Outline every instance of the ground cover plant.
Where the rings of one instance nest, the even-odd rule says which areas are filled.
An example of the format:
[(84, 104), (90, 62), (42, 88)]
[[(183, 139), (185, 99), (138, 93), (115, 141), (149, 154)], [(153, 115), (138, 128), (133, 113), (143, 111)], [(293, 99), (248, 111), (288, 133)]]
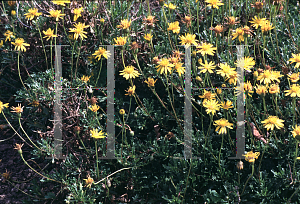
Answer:
[[(300, 62), (300, 7), (298, 1), (270, 0), (261, 1), (217, 0), (186, 0), (72, 1), (0, 1), (0, 63), (0, 137), (0, 170), (2, 183), (5, 188), (14, 190), (15, 197), (13, 201), (0, 189), (0, 203), (255, 203), (299, 203), (299, 156), (300, 127), (298, 123), (300, 100), (299, 72)], [(57, 157), (56, 124), (61, 124), (60, 128), (63, 159)], [(243, 135), (245, 139), (243, 157), (236, 159), (229, 159), (237, 155), (237, 143)], [(108, 87), (112, 85), (109, 76), (112, 71), (114, 75), (114, 85), (112, 93)], [(56, 119), (57, 105), (61, 111), (60, 122)], [(242, 135), (235, 134), (240, 127), (245, 127)], [(60, 66), (62, 78), (57, 79), (58, 69)], [(113, 136), (109, 131), (109, 124), (113, 124)], [(113, 107), (108, 103), (113, 93)], [(112, 137), (114, 144), (112, 152), (110, 144)], [(191, 113), (185, 111), (190, 104)], [(113, 122), (109, 113), (113, 109)], [(240, 114), (244, 119), (238, 121)], [(192, 121), (187, 120), (189, 113)]]

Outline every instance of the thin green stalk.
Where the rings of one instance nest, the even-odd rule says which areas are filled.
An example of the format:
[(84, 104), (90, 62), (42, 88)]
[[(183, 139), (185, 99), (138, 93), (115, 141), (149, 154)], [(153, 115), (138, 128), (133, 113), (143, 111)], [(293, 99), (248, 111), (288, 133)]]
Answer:
[(189, 177), (192, 165), (192, 159), (190, 159), (190, 166), (186, 181), (186, 186), (184, 192), (183, 199), (182, 200), (182, 204), (184, 203), (184, 200), (186, 192), (188, 185)]
[(122, 46), (122, 48), (121, 55), (124, 68), (125, 69), (126, 65), (125, 67), (124, 54), (124, 50)]
[(264, 120), (267, 116), (267, 111), (265, 99), (265, 95), (263, 95), (263, 99), (264, 113)]
[(97, 86), (97, 83), (101, 73), (102, 67), (102, 59), (101, 57), (100, 64), (100, 69), (96, 80), (95, 87)]
[(296, 148), (294, 160), (293, 167), (293, 172), (292, 174), (294, 177), (295, 173), (295, 165), (297, 160), (298, 148), (299, 144), (297, 140), (296, 143)]
[(173, 105), (172, 100), (171, 94), (170, 94), (168, 86), (168, 78), (166, 74), (165, 73), (165, 77), (167, 82), (167, 88), (166, 86), (168, 94), (170, 101), (171, 106), (173, 110), (175, 117), (176, 120), (178, 124), (182, 131), (183, 131), (183, 129), (180, 124), (176, 114), (176, 112)]
[(23, 86), (30, 96), (32, 97), (32, 96), (25, 86), (21, 77), (20, 70), (20, 58), (19, 60), (20, 56), (20, 52), (21, 52), (19, 49), (18, 54), (18, 59), (17, 64), (18, 68), (18, 72), (20, 80)]
[[(73, 59), (74, 57), (73, 52), (74, 54), (75, 45), (77, 41), (75, 40), (72, 48), (71, 59), (71, 82), (73, 79)], [(51, 59), (52, 61), (52, 56)], [(52, 55), (52, 52), (51, 53)]]
[(6, 121), (13, 130), (20, 138), (21, 139), (23, 140), (21, 141), (23, 141), (28, 145), (31, 147), (33, 147), (27, 143), (25, 139), (23, 139), (22, 137), (14, 128), (6, 117), (4, 113), (4, 111), (2, 111), (2, 115), (3, 115)]
[(90, 153), (86, 148), (86, 147), (83, 142), (79, 134), (80, 133), (76, 133), (77, 136), (84, 148), (86, 152), (90, 155)]
[(254, 163), (255, 162), (251, 163), (252, 167), (252, 172), (250, 176), (247, 180), (243, 188), (243, 190), (241, 194), (241, 197), (243, 195), (245, 188), (250, 178), (253, 176), (254, 172)]
[(21, 128), (23, 132), (29, 140), (35, 147), (41, 151), (46, 151), (44, 150), (43, 150), (36, 146), (37, 145), (33, 142), (32, 141), (28, 135), (23, 128), (20, 120), (21, 117), (18, 118), (18, 119), (20, 127)]
[(197, 23), (198, 35), (200, 33), (199, 28), (200, 30), (199, 23), (199, 2), (198, 0), (196, 9), (197, 11)]
[(220, 169), (221, 171), (220, 160), (221, 152), (223, 145), (224, 136), (222, 133), (222, 138), (220, 150), (219, 149), (218, 163)]
[(265, 58), (264, 54), (265, 50), (265, 45), (266, 43), (265, 36), (263, 33), (263, 62), (264, 68), (266, 64), (265, 63)]
[(52, 74), (53, 77), (54, 75), (53, 67), (53, 63), (52, 56), (53, 58), (52, 49), (52, 44), (53, 40), (51, 38), (50, 43), (50, 62)]
[[(212, 9), (212, 15), (210, 28), (212, 28), (213, 21), (214, 15), (214, 10), (216, 9)], [(210, 30), (210, 40), (212, 43), (212, 30)]]
[(293, 114), (294, 112), (293, 119), (293, 126), (295, 126), (296, 110), (296, 97), (293, 97), (293, 103), (292, 101), (293, 105)]
[[(261, 156), (261, 158), (259, 164), (258, 173), (260, 171), (261, 165), (262, 160), (266, 149), (266, 145), (269, 143), (265, 144), (264, 143), (264, 147), (263, 152)], [(273, 131), (271, 131), (270, 138), (271, 140), (271, 138)]]
[(32, 170), (36, 173), (38, 174), (44, 178), (48, 179), (55, 182), (63, 184), (62, 182), (58, 181), (55, 180), (43, 175), (35, 170), (35, 169), (30, 166), (24, 158), (22, 153), (20, 153), (20, 155), (24, 163)]
[(96, 158), (96, 165), (97, 179), (101, 178), (100, 177), (99, 175), (98, 160), (98, 152), (97, 139), (95, 140), (95, 144)]
[(78, 51), (77, 56), (76, 66), (75, 73), (75, 79), (77, 75), (78, 64), (80, 56), (81, 47), (82, 45), (82, 40), (83, 42), (82, 37), (81, 39)]
[(41, 33), (40, 28), (37, 26), (41, 40), (43, 49), (45, 55), (46, 65), (48, 70), (48, 65), (46, 52), (45, 47), (43, 41), (43, 39)]

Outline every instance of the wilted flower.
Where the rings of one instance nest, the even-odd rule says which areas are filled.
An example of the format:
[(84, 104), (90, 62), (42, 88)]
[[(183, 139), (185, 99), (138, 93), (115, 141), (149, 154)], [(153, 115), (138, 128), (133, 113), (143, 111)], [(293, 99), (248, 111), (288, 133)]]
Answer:
[(154, 80), (153, 78), (148, 77), (147, 81), (143, 81), (148, 84), (148, 87), (154, 87), (157, 80), (158, 79)]

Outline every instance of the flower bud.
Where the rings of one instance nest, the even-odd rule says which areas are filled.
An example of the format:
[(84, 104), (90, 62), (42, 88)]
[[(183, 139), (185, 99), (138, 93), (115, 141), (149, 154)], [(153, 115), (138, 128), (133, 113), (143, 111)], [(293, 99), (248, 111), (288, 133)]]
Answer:
[(192, 52), (192, 57), (196, 57), (197, 52), (195, 51)]
[(241, 161), (240, 160), (237, 164), (237, 168), (240, 170), (244, 169), (243, 168), (243, 162)]
[(130, 136), (134, 136), (134, 131), (130, 131)]
[(120, 109), (119, 113), (120, 115), (124, 115), (125, 114), (125, 110), (124, 109)]
[(164, 0), (158, 0), (160, 5), (160, 6), (164, 6)]
[(196, 79), (197, 81), (202, 82), (203, 81), (201, 77), (199, 76), (197, 76)]

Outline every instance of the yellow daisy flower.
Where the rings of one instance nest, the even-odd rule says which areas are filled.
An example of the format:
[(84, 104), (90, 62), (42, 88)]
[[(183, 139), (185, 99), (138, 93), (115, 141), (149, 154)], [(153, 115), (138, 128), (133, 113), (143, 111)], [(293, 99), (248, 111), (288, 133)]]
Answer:
[(211, 113), (213, 115), (220, 109), (220, 105), (216, 100), (212, 99), (213, 100), (207, 100), (203, 102), (203, 105), (206, 109), (207, 114)]
[(55, 18), (56, 21), (59, 21), (59, 17), (60, 19), (64, 19), (60, 16), (65, 16), (65, 14), (61, 14), (61, 10), (51, 10), (49, 11), (50, 15), (50, 16), (47, 17), (51, 17)]
[(300, 64), (300, 53), (298, 54), (294, 54), (292, 53), (293, 58), (291, 58), (288, 60), (292, 62), (290, 63), (296, 63), (295, 68), (299, 68)]
[(178, 74), (180, 78), (182, 76), (180, 75), (185, 73), (185, 67), (182, 67), (183, 63), (177, 62), (174, 67), (174, 71), (175, 69)]
[(159, 71), (161, 75), (163, 72), (167, 75), (169, 71), (171, 74), (172, 70), (172, 66), (173, 67), (175, 66), (169, 62), (169, 59), (165, 58), (162, 59), (158, 62), (157, 69), (158, 67), (157, 71), (159, 74)]
[(42, 13), (38, 13), (38, 9), (36, 8), (32, 8), (34, 9), (29, 9), (28, 11), (29, 13), (24, 14), (26, 17), (26, 19), (31, 20), (35, 18), (33, 17), (37, 17), (41, 15), (42, 15)]
[(4, 108), (8, 108), (9, 107), (9, 103), (4, 104), (1, 100), (0, 103), (0, 112), (1, 114)]
[(294, 138), (299, 141), (300, 139), (300, 126), (296, 125), (295, 126), (294, 128), (293, 126), (293, 131), (291, 131)]
[(255, 62), (253, 58), (251, 57), (245, 57), (243, 58), (242, 58), (238, 60), (237, 59), (236, 66), (238, 67), (242, 67), (245, 69), (243, 70), (251, 71), (249, 70), (255, 66)]
[(12, 38), (16, 37), (12, 34), (14, 33), (8, 30), (4, 33), (4, 37), (5, 35), (6, 37), (5, 43), (7, 40), (11, 41), (11, 37)]
[(119, 71), (121, 72), (120, 75), (124, 75), (123, 76), (127, 81), (130, 77), (131, 80), (131, 78), (135, 79), (134, 78), (139, 76), (140, 74), (139, 72), (135, 70), (133, 66), (129, 65), (130, 66), (127, 66), (123, 69), (125, 70)]
[(235, 72), (235, 68), (231, 68), (227, 63), (224, 64), (222, 63), (218, 66), (222, 69), (221, 70), (217, 70), (217, 74), (219, 74), (223, 77), (228, 77), (228, 79), (234, 70)]
[(74, 9), (73, 13), (74, 13), (73, 21), (76, 21), (79, 17), (83, 16), (81, 14), (83, 11), (83, 7), (78, 8)]
[(125, 45), (126, 43), (127, 37), (116, 37), (118, 38), (114, 38), (114, 40), (116, 44), (114, 45)]
[(186, 33), (185, 36), (180, 36), (182, 46), (183, 45), (185, 45), (186, 49), (187, 48), (193, 44), (193, 45), (197, 45), (197, 41), (199, 40), (195, 40), (196, 36), (195, 34), (191, 35), (193, 34)]
[(225, 76), (226, 80), (226, 82), (227, 80), (229, 84), (234, 84), (235, 86), (238, 78), (238, 75), (236, 71), (231, 71), (229, 74), (229, 76)]
[(121, 24), (116, 26), (118, 27), (116, 28), (127, 29), (131, 26), (131, 19), (129, 22), (126, 18), (125, 20), (121, 20)]
[(248, 22), (252, 23), (252, 27), (256, 28), (254, 29), (258, 29), (258, 27), (262, 25), (266, 20), (266, 18), (257, 18), (257, 16), (253, 16), (255, 17), (251, 19), (253, 20)]
[(43, 32), (45, 36), (42, 38), (47, 38), (47, 42), (50, 38), (54, 37), (57, 37), (57, 35), (54, 35), (54, 28), (53, 30), (50, 28), (49, 27), (47, 31), (41, 31)]
[(262, 94), (265, 95), (268, 91), (267, 90), (267, 86), (259, 85), (258, 84), (256, 88), (255, 86), (256, 92), (257, 94), (262, 95)]
[(172, 23), (168, 23), (169, 26), (167, 30), (169, 31), (173, 31), (173, 33), (175, 33), (179, 34), (180, 30), (179, 23), (180, 22), (176, 21)]
[(98, 61), (100, 60), (102, 56), (107, 59), (108, 59), (108, 56), (109, 58), (111, 54), (110, 53), (110, 52), (105, 49), (101, 47), (99, 47), (99, 49), (95, 51), (95, 53), (91, 55), (95, 55), (95, 59), (99, 60)]
[(286, 96), (290, 95), (290, 97), (300, 97), (300, 86), (297, 84), (292, 84), (290, 88), (290, 90), (286, 90), (283, 92), (288, 92), (284, 95)]
[(173, 10), (177, 8), (174, 4), (170, 3), (169, 2), (169, 6), (168, 4), (165, 4), (163, 5), (171, 10)]
[(229, 108), (233, 108), (233, 104), (232, 106), (233, 102), (231, 101), (227, 101), (225, 102), (221, 102), (221, 108), (226, 109), (224, 110), (229, 110)]
[(23, 112), (23, 108), (25, 108), (20, 105), (22, 104), (18, 104), (18, 107), (12, 107), (10, 108), (14, 111), (10, 111), (13, 112), (18, 113), (22, 113)]
[(12, 42), (13, 45), (15, 45), (15, 50), (21, 51), (20, 50), (23, 52), (23, 51), (26, 52), (26, 50), (25, 46), (30, 46), (30, 44), (24, 43), (24, 39), (22, 38), (18, 38), (14, 41), (16, 42)]
[(264, 72), (260, 74), (257, 78), (258, 81), (260, 81), (260, 83), (268, 84), (272, 82), (271, 81), (273, 77), (271, 72), (269, 71), (271, 70), (264, 70)]
[(92, 104), (90, 108), (89, 106), (89, 108), (91, 111), (96, 113), (100, 108), (98, 105), (94, 104), (93, 105)]
[(257, 160), (260, 154), (260, 152), (256, 152), (254, 153), (251, 151), (249, 152), (245, 155), (242, 156), (245, 156), (245, 160), (249, 162), (250, 163), (254, 163), (256, 158)]
[(262, 31), (264, 35), (268, 34), (268, 31), (272, 30), (274, 27), (275, 29), (275, 27), (271, 25), (270, 21), (266, 20), (265, 21), (261, 23), (261, 31)]
[(217, 48), (215, 47), (213, 47), (213, 45), (209, 43), (201, 43), (203, 44), (196, 47), (197, 49), (201, 49), (197, 51), (197, 53), (201, 53), (202, 56), (205, 56), (207, 54), (213, 56), (215, 52), (216, 49), (217, 51)]
[(66, 6), (65, 3), (71, 3), (70, 0), (53, 0), (52, 3), (57, 5)]
[(153, 36), (149, 33), (147, 33), (146, 35), (145, 33), (144, 39), (147, 41), (151, 41), (151, 40)]
[(214, 121), (214, 125), (217, 126), (215, 131), (219, 133), (217, 134), (225, 134), (227, 133), (227, 129), (225, 128), (233, 129), (233, 124), (228, 122), (228, 120), (224, 119), (223, 117), (222, 119)]
[(83, 30), (88, 27), (90, 26), (88, 24), (86, 27), (84, 22), (83, 24), (80, 22), (74, 25), (76, 27), (74, 28), (70, 28), (70, 31), (68, 32), (74, 32), (74, 39), (76, 39), (77, 40), (79, 36), (80, 36), (82, 40), (85, 38), (86, 38), (88, 37), (84, 34), (87, 34), (87, 32)]
[(285, 121), (280, 119), (276, 116), (269, 116), (268, 118), (261, 122), (264, 124), (264, 128), (268, 129), (266, 130), (269, 131), (269, 129), (273, 130), (275, 126), (278, 129), (285, 127), (284, 126), (283, 122)]
[(243, 28), (237, 28), (233, 34), (231, 35), (233, 36), (232, 40), (233, 40), (238, 37), (239, 41), (240, 42), (244, 41), (244, 32)]
[(208, 100), (212, 100), (215, 99), (216, 95), (215, 93), (212, 93), (209, 91), (204, 90), (204, 92), (202, 96), (200, 94), (199, 97), (204, 99), (203, 102), (203, 103)]
[(90, 130), (91, 136), (92, 137), (96, 139), (99, 139), (107, 137), (105, 136), (106, 132), (105, 134), (102, 130), (99, 132), (98, 133), (98, 129), (92, 129), (94, 130)]
[(206, 0), (204, 1), (209, 4), (206, 6), (209, 6), (213, 8), (219, 9), (219, 6), (224, 5), (222, 2), (223, 1), (217, 0)]
[(201, 62), (200, 61), (200, 65), (203, 65), (197, 68), (202, 70), (200, 72), (200, 73), (204, 73), (208, 72), (209, 73), (213, 73), (212, 69), (215, 69), (216, 65), (215, 67), (214, 61), (213, 63), (212, 61), (208, 63), (206, 59), (204, 64)]
[(83, 75), (81, 79), (83, 82), (87, 83), (89, 80), (91, 76), (87, 76)]

